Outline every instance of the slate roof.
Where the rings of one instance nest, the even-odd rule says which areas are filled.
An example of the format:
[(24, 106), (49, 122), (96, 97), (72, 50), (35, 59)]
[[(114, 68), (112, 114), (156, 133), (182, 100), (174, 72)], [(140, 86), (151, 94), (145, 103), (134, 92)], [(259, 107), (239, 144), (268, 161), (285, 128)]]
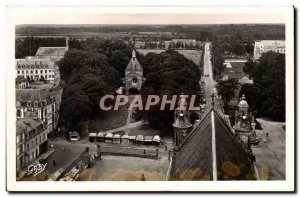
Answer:
[(252, 165), (246, 150), (240, 142), (238, 141), (220, 116), (212, 109), (202, 120), (198, 126), (190, 133), (180, 146), (177, 152), (173, 158), (170, 173), (169, 180), (213, 180), (213, 154), (212, 147), (213, 143), (212, 132), (212, 116), (214, 116), (216, 161), (216, 168), (217, 180), (251, 180), (256, 179)]
[(34, 89), (19, 89), (17, 90), (16, 91), (16, 101), (25, 102), (31, 102), (35, 101), (40, 102), (45, 100), (48, 99), (48, 93), (50, 93), (46, 90)]
[(143, 69), (136, 57), (135, 55), (135, 51), (133, 51), (133, 54), (131, 59), (127, 66), (126, 70), (124, 71), (127, 73), (134, 72), (138, 72), (142, 73), (143, 71)]
[(68, 47), (39, 47), (39, 48), (35, 55), (38, 56), (64, 56), (65, 52), (66, 54), (67, 48)]
[(23, 134), (21, 133), (29, 131), (33, 129), (34, 129), (43, 124), (43, 122), (41, 120), (37, 119), (36, 120), (32, 118), (28, 117), (24, 117), (24, 118), (17, 120), (16, 126), (16, 130), (17, 134)]

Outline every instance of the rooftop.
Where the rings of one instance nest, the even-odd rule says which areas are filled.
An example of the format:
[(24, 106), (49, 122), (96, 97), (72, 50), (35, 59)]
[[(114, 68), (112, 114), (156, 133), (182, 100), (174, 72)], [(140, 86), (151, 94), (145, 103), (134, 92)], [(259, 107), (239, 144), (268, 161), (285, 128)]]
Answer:
[(142, 67), (138, 61), (136, 57), (135, 51), (133, 49), (132, 56), (132, 57), (126, 69), (126, 72), (143, 72), (143, 68)]
[(49, 94), (50, 93), (46, 90), (36, 89), (20, 89), (16, 90), (16, 101), (25, 102), (31, 102), (35, 101), (40, 102), (46, 100)]
[(42, 121), (38, 119), (34, 119), (30, 117), (24, 117), (24, 118), (17, 120), (16, 126), (17, 134), (20, 134), (24, 132), (29, 131), (43, 124), (43, 122)]
[[(180, 146), (177, 153), (173, 158), (172, 167), (171, 167), (169, 180), (251, 180), (256, 179), (254, 173), (248, 154), (242, 144), (238, 141), (220, 116), (212, 109), (201, 122), (187, 137)], [(214, 179), (214, 174), (216, 175)]]
[(67, 48), (68, 47), (39, 47), (39, 48), (35, 55), (38, 56), (64, 56), (65, 52), (66, 54)]

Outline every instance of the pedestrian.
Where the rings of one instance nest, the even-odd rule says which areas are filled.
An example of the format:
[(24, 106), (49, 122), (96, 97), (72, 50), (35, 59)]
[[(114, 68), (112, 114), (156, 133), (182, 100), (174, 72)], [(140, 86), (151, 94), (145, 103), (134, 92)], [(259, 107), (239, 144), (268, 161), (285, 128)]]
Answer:
[(144, 174), (142, 174), (141, 177), (140, 181), (141, 180), (142, 181), (146, 181)]
[(167, 146), (165, 144), (165, 151), (167, 151)]
[(144, 148), (144, 153), (143, 151), (144, 155), (146, 154), (146, 150)]
[(56, 164), (56, 161), (54, 159), (53, 161), (53, 166), (57, 165)]
[(267, 139), (269, 137), (269, 133), (267, 131), (266, 135)]

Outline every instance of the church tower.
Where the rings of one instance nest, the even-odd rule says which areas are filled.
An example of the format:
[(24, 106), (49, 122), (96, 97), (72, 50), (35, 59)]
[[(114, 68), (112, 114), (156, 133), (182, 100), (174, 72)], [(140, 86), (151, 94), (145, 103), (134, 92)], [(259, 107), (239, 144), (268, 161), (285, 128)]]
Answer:
[(124, 77), (125, 88), (126, 94), (138, 94), (141, 89), (142, 85), (142, 84), (145, 80), (145, 78), (143, 78), (143, 69), (136, 57), (136, 53), (133, 49), (132, 53), (132, 57), (125, 71), (125, 79)]
[(174, 116), (174, 123), (173, 125), (174, 129), (175, 149), (178, 148), (189, 133), (190, 132), (192, 128), (192, 124), (190, 122), (190, 112), (187, 110), (188, 104), (186, 100), (186, 95), (183, 95), (183, 92), (180, 96), (180, 99), (178, 103), (178, 107), (175, 109)]
[(249, 136), (252, 143), (253, 142), (256, 140), (255, 126), (256, 126), (254, 115), (250, 112), (249, 111), (249, 106), (246, 100), (245, 99), (245, 95), (242, 95), (242, 97), (239, 104), (238, 103), (238, 108), (235, 113), (235, 123), (233, 127), (237, 136), (239, 136), (242, 141), (246, 142), (246, 140), (248, 141)]

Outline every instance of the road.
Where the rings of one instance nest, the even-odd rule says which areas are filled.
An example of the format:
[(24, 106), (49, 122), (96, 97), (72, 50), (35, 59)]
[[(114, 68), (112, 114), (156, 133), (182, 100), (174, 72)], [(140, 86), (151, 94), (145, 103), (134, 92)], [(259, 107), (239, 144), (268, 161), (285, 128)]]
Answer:
[(215, 87), (217, 83), (214, 81), (213, 76), (212, 65), (211, 60), (210, 47), (210, 43), (206, 43), (205, 45), (204, 54), (204, 63), (203, 68), (204, 66), (204, 72), (205, 90), (206, 108), (206, 113), (212, 106), (212, 96), (211, 98), (212, 93), (216, 96), (214, 99), (215, 103), (215, 107), (219, 113), (220, 111), (221, 113), (220, 101), (218, 97), (217, 97), (218, 95)]

